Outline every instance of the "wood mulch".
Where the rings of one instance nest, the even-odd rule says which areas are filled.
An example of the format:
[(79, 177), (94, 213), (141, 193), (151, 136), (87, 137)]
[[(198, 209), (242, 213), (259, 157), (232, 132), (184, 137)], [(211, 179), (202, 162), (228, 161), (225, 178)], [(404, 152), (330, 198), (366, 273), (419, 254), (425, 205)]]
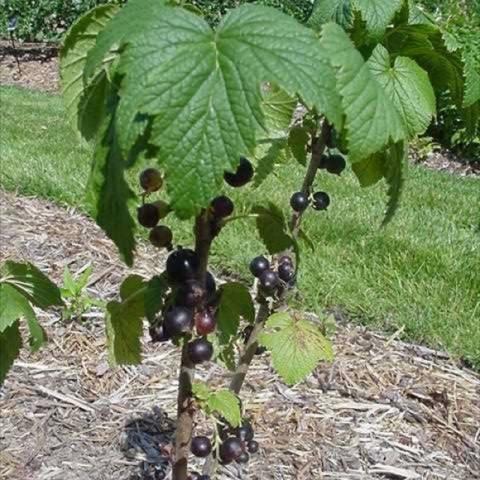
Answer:
[[(252, 418), (261, 450), (247, 467), (231, 467), (221, 472), (220, 479), (267, 480), (378, 480), (383, 479), (466, 480), (480, 479), (480, 375), (459, 365), (446, 354), (347, 324), (338, 312), (334, 340), (336, 355), (334, 363), (320, 365), (305, 382), (293, 388), (286, 387), (273, 372), (267, 355), (257, 358), (248, 376), (243, 395), (246, 411)], [(170, 345), (152, 345), (144, 335), (144, 362), (138, 367), (111, 368), (107, 363), (102, 313), (94, 308), (83, 321), (61, 322), (59, 312), (39, 313), (50, 339), (48, 345), (35, 355), (25, 351), (15, 364), (0, 392), (0, 478), (12, 480), (159, 480), (168, 468), (166, 453), (174, 432), (175, 400), (179, 357), (177, 349)], [(0, 262), (6, 259), (29, 260), (58, 281), (66, 264), (76, 273), (92, 263), (93, 273), (88, 289), (90, 294), (105, 299), (113, 298), (127, 269), (120, 264), (114, 247), (91, 221), (72, 209), (66, 209), (38, 199), (24, 198), (0, 191)], [(162, 268), (164, 259), (142, 244), (133, 271), (150, 277)], [(219, 384), (227, 381), (225, 372), (216, 365), (208, 365), (198, 370), (199, 378), (215, 378)], [(205, 428), (202, 418), (198, 418), (199, 428)]]

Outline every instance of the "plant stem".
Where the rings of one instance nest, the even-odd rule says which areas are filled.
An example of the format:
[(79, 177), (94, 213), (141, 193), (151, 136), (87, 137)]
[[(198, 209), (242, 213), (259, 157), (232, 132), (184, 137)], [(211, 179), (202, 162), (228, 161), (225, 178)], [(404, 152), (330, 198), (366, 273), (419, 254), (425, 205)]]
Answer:
[[(177, 402), (177, 420), (175, 454), (175, 461), (173, 467), (172, 480), (187, 480), (188, 472), (188, 458), (190, 451), (190, 445), (193, 429), (193, 419), (194, 411), (192, 407), (192, 384), (194, 376), (194, 365), (191, 361), (188, 354), (188, 343), (185, 339), (182, 349)], [(197, 275), (197, 279), (205, 286), (205, 282), (209, 253), (213, 237), (211, 232), (209, 220), (207, 211), (202, 211), (196, 219), (194, 231), (195, 233), (195, 249), (199, 262), (199, 267)]]

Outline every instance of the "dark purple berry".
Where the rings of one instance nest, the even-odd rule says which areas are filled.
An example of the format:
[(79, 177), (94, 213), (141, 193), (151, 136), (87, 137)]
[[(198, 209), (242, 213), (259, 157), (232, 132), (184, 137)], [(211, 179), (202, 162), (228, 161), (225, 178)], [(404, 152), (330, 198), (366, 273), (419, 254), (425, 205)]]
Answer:
[(220, 457), (222, 462), (226, 464), (238, 459), (243, 451), (241, 442), (238, 438), (230, 437), (225, 440), (221, 445), (220, 450)]
[(137, 217), (139, 224), (146, 228), (151, 228), (155, 227), (158, 223), (160, 219), (160, 215), (157, 207), (153, 204), (145, 204), (137, 209)]
[(192, 308), (199, 305), (203, 303), (205, 299), (205, 291), (199, 282), (195, 280), (190, 280), (180, 286), (176, 292), (175, 301), (177, 305), (183, 306), (187, 307)]
[(241, 156), (239, 165), (234, 173), (230, 172), (225, 172), (224, 177), (225, 181), (232, 187), (241, 187), (248, 183), (253, 177), (254, 171), (253, 167), (249, 160)]
[(346, 163), (344, 158), (340, 155), (330, 155), (326, 163), (326, 168), (328, 172), (334, 174), (339, 175), (344, 171), (346, 167)]
[(162, 225), (154, 227), (151, 231), (149, 235), (149, 239), (152, 244), (153, 245), (158, 248), (170, 248), (171, 246), (173, 237), (172, 232), (168, 227)]
[(279, 285), (279, 279), (278, 274), (270, 270), (265, 270), (261, 275), (259, 281), (260, 279), (260, 285), (268, 292), (273, 292)]
[(204, 436), (197, 436), (192, 439), (191, 446), (191, 453), (197, 457), (203, 458), (207, 457), (210, 453), (212, 448), (211, 442), (209, 438)]
[(330, 204), (330, 199), (329, 195), (325, 192), (317, 192), (313, 194), (313, 200), (312, 207), (316, 210), (326, 210)]
[(165, 330), (163, 324), (157, 324), (159, 325), (154, 325), (149, 328), (149, 333), (151, 337), (152, 342), (156, 343), (169, 341), (170, 337)]
[(148, 193), (154, 192), (159, 190), (163, 184), (163, 180), (161, 175), (159, 171), (153, 168), (148, 168), (141, 172), (139, 179), (140, 184), (144, 191)]
[(226, 196), (219, 196), (212, 200), (211, 205), (211, 209), (215, 218), (221, 219), (229, 216), (233, 213), (234, 205), (231, 199)]
[(307, 208), (309, 204), (309, 200), (307, 195), (305, 193), (301, 192), (297, 192), (292, 195), (292, 196), (290, 200), (290, 204), (293, 210), (297, 212), (302, 212)]
[(198, 256), (193, 250), (187, 249), (180, 249), (171, 253), (168, 258), (166, 264), (166, 271), (171, 281), (181, 283), (193, 278), (197, 271), (199, 264)]
[(248, 463), (248, 462), (250, 458), (247, 452), (242, 452), (242, 454), (238, 457), (236, 461), (240, 464), (244, 464)]
[(278, 263), (280, 264), (278, 265), (287, 264), (293, 267), (293, 261), (291, 257), (287, 255), (283, 255), (285, 256), (280, 257)]
[(248, 442), (254, 439), (254, 433), (253, 429), (249, 423), (245, 422), (242, 426), (237, 429), (236, 436), (243, 442)]
[(211, 343), (207, 340), (203, 338), (199, 338), (194, 340), (188, 344), (188, 354), (190, 359), (194, 364), (198, 364), (203, 362), (208, 361), (212, 358), (213, 354), (213, 347)]
[(252, 274), (256, 277), (260, 277), (262, 274), (264, 272), (270, 268), (270, 264), (268, 260), (263, 256), (258, 256), (253, 259), (250, 264), (250, 270)]
[(205, 310), (196, 313), (194, 319), (195, 327), (198, 335), (202, 336), (207, 335), (211, 333), (215, 330), (217, 322), (215, 317), (213, 313), (209, 310)]
[(179, 306), (168, 309), (165, 315), (163, 324), (166, 334), (172, 337), (186, 333), (191, 331), (193, 323), (193, 314), (191, 310), (184, 307)]
[(278, 270), (278, 275), (281, 280), (287, 283), (291, 282), (293, 279), (295, 275), (295, 271), (293, 266), (289, 264), (285, 263), (283, 263), (279, 265)]
[(259, 448), (259, 443), (254, 440), (250, 441), (249, 441), (247, 445), (247, 449), (250, 454), (254, 454), (258, 452)]

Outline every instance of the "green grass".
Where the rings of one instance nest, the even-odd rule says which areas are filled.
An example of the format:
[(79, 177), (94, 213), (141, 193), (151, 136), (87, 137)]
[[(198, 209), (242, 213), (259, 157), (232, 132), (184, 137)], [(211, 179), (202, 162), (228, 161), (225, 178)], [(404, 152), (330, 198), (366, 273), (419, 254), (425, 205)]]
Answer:
[[(462, 178), (411, 166), (401, 207), (393, 222), (385, 229), (379, 229), (385, 205), (385, 186), (362, 190), (350, 173), (339, 178), (328, 175), (318, 177), (319, 187), (331, 193), (332, 205), (327, 214), (309, 211), (303, 226), (317, 247), (314, 253), (305, 252), (300, 280), (305, 307), (319, 310), (327, 306), (340, 306), (360, 321), (390, 332), (404, 326), (404, 337), (436, 347), (446, 348), (454, 354), (466, 358), (480, 369), (480, 179)], [(83, 201), (83, 190), (89, 171), (90, 151), (87, 146), (81, 146), (67, 124), (59, 97), (6, 87), (1, 89), (1, 121), (0, 150), (2, 158), (1, 187), (24, 194), (35, 195), (87, 209)], [(246, 266), (253, 256), (265, 252), (253, 229), (249, 235), (250, 220), (242, 220), (228, 225), (214, 246), (213, 261), (218, 273), (236, 271), (250, 282)], [(288, 196), (300, 183), (303, 171), (294, 164), (279, 169), (277, 178), (272, 177), (258, 189), (247, 188), (229, 192), (236, 202), (237, 212), (254, 204), (272, 200), (282, 205), (288, 214)], [(178, 242), (186, 244), (191, 240), (190, 225), (171, 220)]]

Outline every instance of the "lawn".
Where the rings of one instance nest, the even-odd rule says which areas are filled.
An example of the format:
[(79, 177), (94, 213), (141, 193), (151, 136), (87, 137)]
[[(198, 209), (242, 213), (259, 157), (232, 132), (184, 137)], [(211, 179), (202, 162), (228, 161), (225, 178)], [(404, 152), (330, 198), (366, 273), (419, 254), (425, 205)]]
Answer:
[[(385, 229), (379, 229), (385, 205), (385, 187), (381, 185), (371, 189), (362, 190), (352, 174), (348, 173), (339, 178), (325, 174), (318, 177), (318, 186), (332, 195), (332, 205), (327, 213), (309, 212), (303, 225), (316, 246), (314, 253), (305, 255), (300, 281), (305, 308), (320, 311), (326, 307), (339, 306), (357, 320), (391, 332), (403, 327), (403, 337), (447, 350), (480, 368), (480, 178), (462, 178), (413, 166), (409, 170), (402, 205), (392, 223)], [(88, 213), (88, 209), (83, 200), (83, 190), (89, 172), (90, 148), (81, 144), (66, 122), (60, 97), (0, 86), (0, 123), (1, 187), (24, 194), (33, 195), (76, 206)], [(250, 219), (231, 223), (214, 245), (213, 260), (217, 273), (239, 271), (242, 278), (251, 281), (246, 268), (252, 256), (265, 253), (256, 235), (245, 235)], [(285, 165), (258, 189), (248, 188), (227, 192), (235, 200), (237, 212), (248, 209), (251, 205), (272, 200), (280, 203), (288, 214), (288, 192), (293, 192), (301, 182), (302, 170), (295, 165)], [(187, 244), (191, 238), (189, 227), (172, 219), (170, 223), (179, 243)]]

